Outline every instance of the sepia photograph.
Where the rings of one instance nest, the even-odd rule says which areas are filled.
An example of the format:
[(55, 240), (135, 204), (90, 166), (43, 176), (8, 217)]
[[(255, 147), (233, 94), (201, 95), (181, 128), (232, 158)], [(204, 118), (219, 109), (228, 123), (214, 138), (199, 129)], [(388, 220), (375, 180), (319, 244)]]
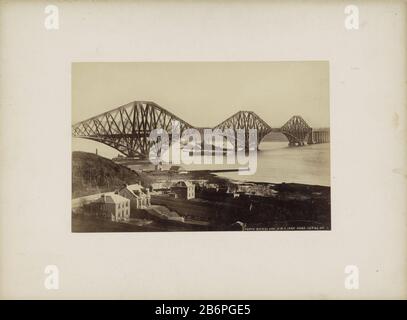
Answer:
[(331, 230), (330, 169), (329, 77), (329, 63), (325, 61), (301, 62), (230, 62), (72, 63), (72, 232), (139, 232), (162, 231), (262, 231)]

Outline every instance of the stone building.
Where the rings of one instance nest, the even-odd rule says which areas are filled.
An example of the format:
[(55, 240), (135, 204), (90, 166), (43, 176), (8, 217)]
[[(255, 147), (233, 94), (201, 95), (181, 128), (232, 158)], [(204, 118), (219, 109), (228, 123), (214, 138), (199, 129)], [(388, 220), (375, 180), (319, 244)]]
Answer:
[(132, 209), (141, 209), (146, 208), (151, 206), (151, 200), (150, 191), (146, 188), (145, 188), (138, 184), (133, 184), (131, 185), (123, 185), (117, 192), (117, 194), (130, 200), (131, 205)]
[(181, 180), (171, 186), (171, 191), (176, 194), (178, 198), (185, 199), (189, 200), (195, 198), (195, 185), (190, 182), (190, 181)]
[(126, 198), (114, 193), (108, 193), (110, 194), (105, 194), (99, 199), (101, 206), (100, 205), (102, 215), (109, 218), (113, 221), (128, 221), (130, 217), (130, 200), (126, 199)]

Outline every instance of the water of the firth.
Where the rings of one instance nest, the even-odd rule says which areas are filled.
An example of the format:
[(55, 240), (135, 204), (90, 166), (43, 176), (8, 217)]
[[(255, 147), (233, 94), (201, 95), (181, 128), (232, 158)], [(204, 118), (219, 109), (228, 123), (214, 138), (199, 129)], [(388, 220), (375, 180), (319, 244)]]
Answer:
[[(235, 180), (248, 181), (278, 183), (284, 182), (289, 183), (298, 183), (314, 185), (330, 186), (330, 143), (321, 144), (307, 145), (300, 147), (288, 147), (288, 142), (277, 142), (265, 141), (260, 144), (260, 149), (257, 155), (257, 171), (252, 175), (240, 175), (236, 172), (219, 173), (219, 175)], [(225, 169), (236, 168), (236, 165), (226, 165), (226, 159), (223, 164), (219, 164), (205, 165), (201, 164), (183, 165), (184, 168), (189, 170), (208, 169)], [(245, 168), (245, 165), (240, 166)]]

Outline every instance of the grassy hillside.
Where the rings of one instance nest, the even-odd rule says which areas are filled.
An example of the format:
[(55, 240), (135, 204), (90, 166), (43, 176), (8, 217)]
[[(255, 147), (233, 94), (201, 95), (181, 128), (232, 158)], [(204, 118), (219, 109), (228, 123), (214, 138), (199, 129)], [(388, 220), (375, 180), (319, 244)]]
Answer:
[(129, 184), (140, 182), (140, 176), (135, 172), (126, 167), (115, 163), (109, 159), (97, 155), (92, 153), (80, 152), (76, 151), (72, 153), (72, 197), (74, 198), (101, 192), (112, 191), (124, 183)]

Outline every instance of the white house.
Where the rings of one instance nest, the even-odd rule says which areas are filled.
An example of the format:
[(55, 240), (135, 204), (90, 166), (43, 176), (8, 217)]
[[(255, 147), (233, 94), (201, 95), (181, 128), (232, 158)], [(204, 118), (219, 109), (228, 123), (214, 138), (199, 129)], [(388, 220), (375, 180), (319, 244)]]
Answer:
[(117, 194), (111, 193), (102, 195), (101, 201), (102, 199), (102, 209), (105, 216), (110, 217), (112, 221), (128, 221), (130, 217), (130, 200)]
[(151, 198), (149, 190), (145, 188), (138, 184), (133, 184), (131, 185), (125, 185), (118, 190), (117, 193), (121, 196), (126, 198), (130, 201), (131, 205), (132, 208), (141, 209), (151, 206)]

